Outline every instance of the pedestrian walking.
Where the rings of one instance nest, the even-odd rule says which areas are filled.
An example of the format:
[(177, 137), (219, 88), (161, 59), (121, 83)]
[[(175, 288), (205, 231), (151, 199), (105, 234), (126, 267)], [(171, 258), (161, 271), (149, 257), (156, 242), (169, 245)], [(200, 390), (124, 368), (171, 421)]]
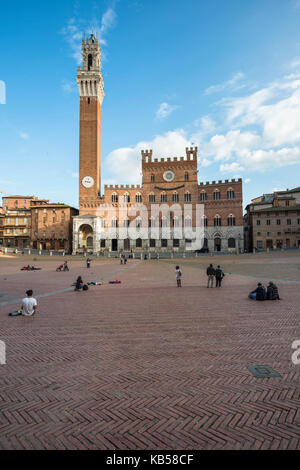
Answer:
[(207, 284), (207, 288), (211, 287), (211, 288), (213, 287), (213, 283), (215, 274), (215, 269), (214, 269), (212, 264), (211, 263), (207, 269), (207, 278), (208, 280)]
[(89, 258), (86, 260), (87, 268), (90, 268), (91, 260)]

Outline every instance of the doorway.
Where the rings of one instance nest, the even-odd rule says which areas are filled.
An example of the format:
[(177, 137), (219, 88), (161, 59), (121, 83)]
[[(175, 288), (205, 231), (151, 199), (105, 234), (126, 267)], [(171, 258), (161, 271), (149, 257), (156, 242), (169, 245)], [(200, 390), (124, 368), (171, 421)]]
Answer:
[(221, 238), (217, 237), (214, 240), (214, 251), (220, 252), (221, 250)]
[(112, 239), (111, 247), (112, 251), (118, 251), (118, 240), (116, 239)]

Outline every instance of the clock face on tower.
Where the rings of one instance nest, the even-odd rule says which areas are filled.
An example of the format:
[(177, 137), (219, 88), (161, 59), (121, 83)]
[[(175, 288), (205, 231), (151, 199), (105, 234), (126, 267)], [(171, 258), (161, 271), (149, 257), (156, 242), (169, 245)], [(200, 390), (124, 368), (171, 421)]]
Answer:
[(169, 170), (167, 171), (163, 174), (163, 176), (164, 180), (168, 182), (170, 182), (174, 180), (175, 175), (173, 171)]
[(90, 176), (85, 176), (82, 180), (82, 184), (86, 189), (91, 188), (94, 184), (94, 179)]

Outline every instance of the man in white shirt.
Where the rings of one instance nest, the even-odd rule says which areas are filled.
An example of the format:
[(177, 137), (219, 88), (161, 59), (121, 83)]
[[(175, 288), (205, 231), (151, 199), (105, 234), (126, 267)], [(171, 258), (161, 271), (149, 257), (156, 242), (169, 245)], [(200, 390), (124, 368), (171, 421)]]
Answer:
[(26, 316), (30, 316), (34, 315), (37, 308), (37, 303), (36, 299), (32, 297), (33, 293), (32, 289), (25, 292), (27, 293), (25, 294), (28, 296), (22, 300), (22, 308), (21, 306), (22, 311), (22, 315)]

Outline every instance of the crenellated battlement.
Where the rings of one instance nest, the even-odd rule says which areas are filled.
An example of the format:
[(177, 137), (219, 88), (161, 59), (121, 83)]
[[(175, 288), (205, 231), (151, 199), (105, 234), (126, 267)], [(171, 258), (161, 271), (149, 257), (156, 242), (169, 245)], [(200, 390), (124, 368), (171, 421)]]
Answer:
[(186, 157), (180, 156), (182, 157), (172, 157), (174, 158), (169, 157), (165, 158), (161, 157), (160, 159), (158, 158), (154, 158), (153, 160), (153, 151), (151, 150), (141, 150), (143, 166), (144, 164), (161, 163), (165, 163), (182, 161), (197, 161), (197, 156), (198, 148), (196, 147), (189, 147), (191, 148), (186, 148)]
[(210, 182), (200, 182), (198, 186), (198, 187), (202, 187), (213, 186), (224, 184), (236, 183), (240, 183), (242, 182), (242, 178), (234, 179), (234, 178), (230, 180), (221, 181), (223, 180), (214, 181)]
[(141, 189), (141, 185), (137, 184), (139, 185), (109, 185), (105, 184), (104, 187), (104, 189), (111, 190), (121, 190), (125, 189), (132, 190), (139, 190)]

